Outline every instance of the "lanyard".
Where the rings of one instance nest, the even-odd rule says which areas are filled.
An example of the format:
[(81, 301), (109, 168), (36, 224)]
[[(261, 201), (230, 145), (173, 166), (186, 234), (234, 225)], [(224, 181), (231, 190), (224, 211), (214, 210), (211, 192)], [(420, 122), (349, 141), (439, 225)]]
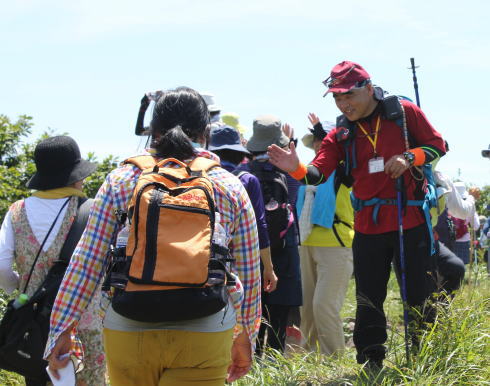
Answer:
[(378, 116), (375, 132), (374, 139), (371, 137), (359, 122), (357, 122), (357, 124), (362, 131), (367, 137), (368, 139), (371, 143), (373, 147), (375, 157), (377, 156), (376, 149), (376, 147), (378, 136), (380, 125), (380, 116)]

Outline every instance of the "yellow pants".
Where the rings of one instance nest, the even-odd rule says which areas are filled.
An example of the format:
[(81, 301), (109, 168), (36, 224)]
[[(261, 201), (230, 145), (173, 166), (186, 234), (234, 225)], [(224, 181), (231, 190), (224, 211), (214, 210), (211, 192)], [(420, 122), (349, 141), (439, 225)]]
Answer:
[(142, 385), (148, 386), (193, 385), (207, 386), (224, 385), (228, 367), (231, 361), (231, 350), (233, 329), (222, 332), (214, 332), (210, 333), (173, 330), (154, 330), (138, 332), (129, 332), (104, 329), (104, 344), (111, 386)]

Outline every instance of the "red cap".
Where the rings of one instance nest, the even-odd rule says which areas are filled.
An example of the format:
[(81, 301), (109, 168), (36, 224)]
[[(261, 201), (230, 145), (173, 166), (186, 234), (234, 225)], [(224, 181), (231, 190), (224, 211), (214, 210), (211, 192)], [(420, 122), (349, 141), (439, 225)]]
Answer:
[(365, 85), (365, 81), (370, 80), (370, 75), (365, 71), (363, 67), (356, 63), (349, 61), (343, 61), (335, 66), (331, 71), (330, 76), (322, 83), (329, 88), (328, 89), (324, 96), (330, 92), (339, 93), (345, 93), (356, 87), (361, 87)]

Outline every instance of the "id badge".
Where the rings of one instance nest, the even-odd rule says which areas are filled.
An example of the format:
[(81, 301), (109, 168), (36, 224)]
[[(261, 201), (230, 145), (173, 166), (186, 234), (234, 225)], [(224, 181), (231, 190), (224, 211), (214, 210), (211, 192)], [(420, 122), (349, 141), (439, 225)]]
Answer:
[(370, 174), (382, 172), (384, 171), (384, 158), (382, 157), (376, 157), (371, 159), (370, 159), (368, 163), (368, 169)]

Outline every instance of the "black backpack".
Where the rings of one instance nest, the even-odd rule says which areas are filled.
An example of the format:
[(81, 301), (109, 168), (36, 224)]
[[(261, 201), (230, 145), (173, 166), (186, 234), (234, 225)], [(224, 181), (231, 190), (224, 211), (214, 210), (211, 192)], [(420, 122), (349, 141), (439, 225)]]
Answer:
[(450, 215), (449, 217), (447, 206), (443, 212), (439, 215), (437, 225), (433, 228), (437, 232), (439, 241), (443, 243), (447, 247), (451, 250), (455, 249), (454, 248), (454, 243), (456, 239), (456, 232), (455, 225)]
[(84, 230), (93, 200), (79, 198), (78, 212), (60, 253), (59, 260), (55, 261), (41, 285), (25, 304), (18, 308), (14, 308), (13, 304), (14, 300), (10, 301), (7, 306), (0, 325), (0, 368), (11, 371), (40, 382), (45, 382), (49, 381), (48, 375), (45, 369), (48, 364), (43, 358), (44, 351), (47, 341), (49, 332), (51, 311), (60, 285), (72, 254)]
[(253, 161), (250, 164), (250, 172), (257, 177), (260, 183), (264, 200), (266, 218), (271, 249), (283, 248), (285, 245), (285, 237), (289, 228), (293, 223), (293, 216), (290, 204), (288, 198), (288, 187), (286, 174), (274, 166), (267, 162)]

